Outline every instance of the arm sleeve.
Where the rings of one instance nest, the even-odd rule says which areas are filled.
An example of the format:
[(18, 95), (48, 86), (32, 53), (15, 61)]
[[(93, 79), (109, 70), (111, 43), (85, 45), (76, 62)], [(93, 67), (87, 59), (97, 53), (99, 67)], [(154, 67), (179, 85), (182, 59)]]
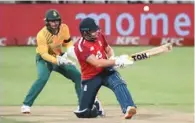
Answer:
[(63, 45), (67, 48), (74, 46), (73, 45), (73, 41), (71, 40), (67, 43), (63, 43)]
[(37, 37), (37, 50), (38, 52), (44, 60), (48, 61), (52, 63), (57, 64), (57, 59), (53, 56), (49, 54), (48, 53), (48, 46), (46, 40), (44, 36), (40, 34), (38, 34)]
[(63, 44), (64, 46), (68, 48), (68, 47), (73, 46), (73, 42), (70, 35), (69, 28), (67, 25), (64, 25), (63, 30), (65, 38)]

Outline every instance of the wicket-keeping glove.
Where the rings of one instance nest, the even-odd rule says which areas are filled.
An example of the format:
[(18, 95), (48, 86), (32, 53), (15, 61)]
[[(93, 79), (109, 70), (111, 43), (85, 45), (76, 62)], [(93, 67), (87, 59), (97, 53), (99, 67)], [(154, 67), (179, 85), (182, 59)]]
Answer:
[(58, 56), (56, 57), (57, 59), (57, 65), (66, 65), (69, 64), (74, 65), (76, 64), (67, 58), (68, 57), (62, 56)]

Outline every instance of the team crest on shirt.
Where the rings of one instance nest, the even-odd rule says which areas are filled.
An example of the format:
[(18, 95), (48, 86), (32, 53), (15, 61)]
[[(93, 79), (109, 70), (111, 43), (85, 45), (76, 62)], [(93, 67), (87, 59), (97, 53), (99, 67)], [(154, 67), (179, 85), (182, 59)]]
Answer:
[(94, 47), (90, 47), (90, 51), (93, 51), (94, 49)]
[(98, 41), (99, 45), (102, 46), (102, 45), (101, 41)]

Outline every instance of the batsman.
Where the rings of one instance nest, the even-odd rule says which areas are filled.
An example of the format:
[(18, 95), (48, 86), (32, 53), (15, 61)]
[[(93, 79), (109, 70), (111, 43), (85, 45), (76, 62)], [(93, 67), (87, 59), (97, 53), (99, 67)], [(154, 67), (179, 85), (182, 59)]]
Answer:
[(104, 86), (112, 90), (121, 106), (121, 109), (124, 114), (124, 119), (131, 119), (136, 113), (136, 106), (128, 89), (125, 81), (121, 77), (119, 73), (116, 69), (114, 69), (115, 66), (120, 67), (131, 65), (134, 63), (127, 57), (120, 56), (113, 59), (114, 55), (114, 52), (107, 42), (104, 35), (101, 33), (100, 28), (95, 22), (94, 18), (84, 18), (79, 25), (79, 29), (82, 36), (75, 44), (75, 53), (79, 62), (81, 70), (82, 76), (82, 89), (79, 109), (74, 112), (78, 118), (94, 118), (98, 116), (98, 107), (95, 105), (93, 103), (95, 99), (96, 95), (101, 87)]
[[(23, 102), (23, 106), (21, 108), (21, 112), (24, 113), (30, 113), (30, 108), (33, 104), (35, 100), (42, 90), (47, 82), (49, 78), (52, 71), (58, 72), (66, 78), (70, 80), (75, 84), (75, 88), (78, 99), (78, 103), (79, 102), (81, 89), (81, 75), (73, 63), (70, 59), (68, 59), (67, 55), (70, 56), (77, 58), (76, 57), (74, 52), (73, 43), (71, 39), (68, 26), (65, 24), (61, 23), (61, 17), (58, 11), (54, 9), (51, 9), (46, 12), (45, 19), (45, 26), (38, 32), (37, 37), (36, 59), (36, 64), (38, 76), (36, 80), (33, 84), (25, 98)], [(63, 47), (67, 48), (67, 52), (65, 53), (61, 51)], [(99, 105), (99, 101), (97, 99), (96, 105)]]

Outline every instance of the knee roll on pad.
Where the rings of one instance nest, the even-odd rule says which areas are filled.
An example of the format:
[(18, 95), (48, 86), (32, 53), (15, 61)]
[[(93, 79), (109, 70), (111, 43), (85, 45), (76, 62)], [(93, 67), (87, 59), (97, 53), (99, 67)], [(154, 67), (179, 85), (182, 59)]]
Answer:
[(88, 109), (88, 108), (81, 111), (74, 111), (75, 115), (79, 118), (94, 118), (98, 116), (98, 111), (96, 107), (95, 106), (91, 109)]

